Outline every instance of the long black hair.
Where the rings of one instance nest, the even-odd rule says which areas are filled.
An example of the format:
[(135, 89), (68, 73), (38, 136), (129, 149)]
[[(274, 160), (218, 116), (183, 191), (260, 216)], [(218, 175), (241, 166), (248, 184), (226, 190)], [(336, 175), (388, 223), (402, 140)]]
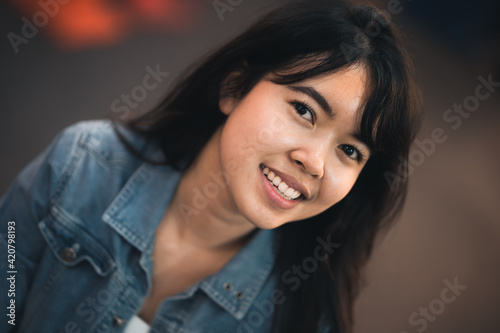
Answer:
[[(277, 84), (292, 84), (309, 78), (328, 74), (357, 65), (365, 66), (369, 74), (372, 90), (365, 104), (360, 121), (361, 139), (369, 145), (371, 155), (353, 187), (344, 199), (324, 212), (303, 222), (289, 223), (277, 228), (277, 234), (287, 240), (281, 242), (277, 263), (278, 288), (285, 293), (287, 301), (275, 309), (274, 332), (314, 332), (320, 320), (328, 324), (334, 332), (353, 332), (353, 305), (359, 289), (361, 272), (369, 257), (377, 234), (384, 227), (390, 224), (401, 210), (407, 190), (407, 171), (400, 161), (406, 159), (420, 123), (419, 96), (413, 77), (411, 63), (392, 24), (371, 5), (356, 6), (344, 0), (310, 0), (290, 3), (269, 13), (243, 33), (190, 67), (176, 83), (170, 93), (156, 108), (137, 118), (124, 121), (126, 127), (149, 138), (163, 150), (165, 159), (161, 161), (148, 160), (122, 139), (123, 143), (134, 153), (151, 163), (168, 164), (180, 170), (186, 170), (215, 131), (227, 118), (219, 109), (219, 100), (226, 96), (242, 98), (264, 77)], [(339, 242), (333, 254), (327, 247), (317, 254), (329, 259), (317, 263), (317, 267), (292, 290), (283, 277), (284, 272), (312, 255), (316, 247), (326, 242)], [(398, 175), (397, 181), (392, 181), (387, 175)]]

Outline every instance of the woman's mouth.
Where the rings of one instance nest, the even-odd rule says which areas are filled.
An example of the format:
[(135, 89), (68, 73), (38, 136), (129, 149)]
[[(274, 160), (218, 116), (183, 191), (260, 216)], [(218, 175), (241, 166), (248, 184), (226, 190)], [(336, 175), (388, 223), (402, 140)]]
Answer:
[(293, 200), (298, 198), (301, 194), (299, 191), (291, 187), (272, 171), (269, 170), (269, 168), (264, 166), (263, 171), (267, 178), (273, 185), (273, 186), (282, 197), (288, 200)]
[(265, 182), (265, 189), (269, 196), (276, 204), (282, 208), (287, 209), (294, 207), (297, 204), (304, 198), (303, 194), (294, 188), (290, 186), (265, 165), (261, 164), (260, 167), (262, 171), (262, 175)]

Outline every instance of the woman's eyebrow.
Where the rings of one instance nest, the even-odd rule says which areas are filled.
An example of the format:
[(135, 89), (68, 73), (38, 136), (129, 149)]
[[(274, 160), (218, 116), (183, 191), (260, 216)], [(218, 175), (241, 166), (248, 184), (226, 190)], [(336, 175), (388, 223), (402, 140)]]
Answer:
[[(328, 117), (332, 119), (336, 116), (331, 107), (324, 97), (316, 90), (312, 87), (306, 86), (293, 86), (287, 85), (286, 87), (291, 90), (294, 91), (305, 94), (309, 96), (315, 100), (321, 107), (328, 116)], [(351, 133), (350, 132), (350, 136), (357, 141), (365, 146), (368, 152), (370, 152), (368, 143), (364, 139), (359, 131)]]
[(318, 103), (328, 116), (329, 118), (333, 118), (336, 114), (333, 112), (331, 107), (324, 97), (316, 90), (312, 87), (302, 86), (291, 86), (287, 85), (287, 86), (290, 90), (302, 93), (307, 95), (312, 98)]

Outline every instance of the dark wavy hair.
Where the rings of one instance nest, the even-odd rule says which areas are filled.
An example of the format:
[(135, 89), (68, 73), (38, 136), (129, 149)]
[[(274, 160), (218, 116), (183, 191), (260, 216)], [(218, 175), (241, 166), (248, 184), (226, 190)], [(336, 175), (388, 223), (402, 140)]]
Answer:
[[(285, 239), (280, 246), (276, 269), (278, 277), (282, 277), (286, 270), (310, 256), (318, 245), (317, 238), (330, 239), (341, 245), (293, 291), (285, 284), (284, 278), (279, 279), (277, 288), (285, 292), (287, 301), (277, 307), (274, 316), (274, 332), (314, 332), (320, 320), (327, 322), (333, 332), (353, 332), (353, 305), (361, 283), (362, 270), (370, 256), (377, 233), (393, 221), (401, 210), (407, 191), (407, 172), (399, 159), (407, 160), (410, 146), (420, 125), (420, 96), (414, 80), (411, 63), (392, 24), (371, 5), (356, 6), (347, 1), (335, 0), (311, 0), (290, 3), (272, 11), (241, 34), (191, 67), (180, 77), (167, 96), (158, 106), (146, 114), (123, 122), (126, 127), (152, 140), (163, 150), (165, 159), (161, 161), (149, 160), (134, 148), (116, 131), (128, 149), (149, 163), (170, 165), (179, 170), (186, 170), (215, 131), (227, 118), (219, 109), (219, 100), (225, 96), (243, 97), (262, 79), (266, 78), (277, 84), (286, 85), (358, 65), (366, 66), (371, 80), (372, 91), (366, 102), (360, 121), (361, 140), (368, 144), (372, 154), (353, 187), (344, 199), (324, 212), (305, 221), (285, 224), (277, 229), (277, 234)], [(389, 183), (386, 174), (399, 174), (398, 182)]]

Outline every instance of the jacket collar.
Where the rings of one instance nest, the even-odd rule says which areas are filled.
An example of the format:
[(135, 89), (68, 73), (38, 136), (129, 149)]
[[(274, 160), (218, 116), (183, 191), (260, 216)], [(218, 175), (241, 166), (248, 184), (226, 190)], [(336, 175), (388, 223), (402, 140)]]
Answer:
[(218, 273), (208, 277), (202, 281), (200, 288), (210, 297), (223, 308), (239, 320), (243, 318), (259, 293), (264, 284), (269, 277), (274, 266), (278, 243), (276, 239), (274, 230), (258, 230), (249, 243), (232, 258)]
[(181, 172), (175, 170), (168, 166), (160, 166), (144, 163), (139, 166), (107, 209), (102, 216), (103, 221), (107, 223), (112, 227), (123, 237), (135, 247), (142, 252), (152, 253), (155, 233), (155, 231), (161, 220), (168, 205), (172, 199), (181, 177)]
[[(162, 218), (165, 211), (172, 198), (179, 183), (182, 173), (167, 166), (153, 166), (144, 162), (134, 173), (104, 213), (101, 218), (112, 227), (124, 238), (144, 254), (146, 270), (152, 269), (150, 258), (153, 250), (155, 231)], [(181, 298), (190, 296), (199, 288), (205, 292), (209, 297), (237, 319), (242, 319), (257, 296), (273, 269), (275, 262), (277, 244), (274, 230), (258, 230), (251, 240), (217, 273), (206, 278), (185, 292)]]

